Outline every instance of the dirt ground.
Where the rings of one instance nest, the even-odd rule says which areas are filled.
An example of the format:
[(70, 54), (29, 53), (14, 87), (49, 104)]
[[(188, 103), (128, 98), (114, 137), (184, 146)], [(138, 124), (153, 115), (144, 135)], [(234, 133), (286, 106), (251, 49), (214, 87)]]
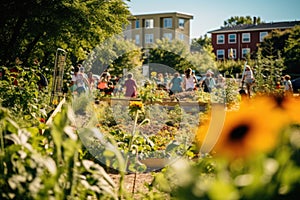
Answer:
[[(153, 175), (150, 173), (137, 173), (135, 182), (134, 184), (135, 174), (129, 174), (125, 175), (124, 186), (126, 191), (130, 193), (135, 192), (133, 193), (141, 192), (143, 193), (148, 191), (148, 190), (145, 185), (146, 184), (150, 184), (153, 180)], [(120, 175), (118, 174), (109, 174), (116, 184), (119, 185)], [(133, 189), (133, 185), (134, 187), (134, 192)]]

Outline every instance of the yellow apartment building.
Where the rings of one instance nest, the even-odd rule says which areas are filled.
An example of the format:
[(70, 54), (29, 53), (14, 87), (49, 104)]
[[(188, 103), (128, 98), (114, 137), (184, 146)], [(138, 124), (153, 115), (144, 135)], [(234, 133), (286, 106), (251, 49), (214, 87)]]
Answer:
[(136, 45), (145, 48), (151, 47), (151, 46), (157, 39), (161, 39), (166, 38), (170, 40), (181, 40), (189, 44), (190, 42), (190, 22), (193, 18), (193, 16), (188, 14), (181, 13), (175, 12), (168, 12), (164, 13), (157, 13), (147, 14), (133, 15), (130, 19), (129, 17), (130, 25), (126, 29), (125, 34), (125, 38), (134, 41)]

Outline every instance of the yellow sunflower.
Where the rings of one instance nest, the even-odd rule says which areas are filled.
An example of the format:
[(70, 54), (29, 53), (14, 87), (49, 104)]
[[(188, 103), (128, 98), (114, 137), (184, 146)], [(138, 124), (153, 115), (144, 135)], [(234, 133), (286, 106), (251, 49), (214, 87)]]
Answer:
[(130, 112), (136, 112), (138, 110), (143, 111), (144, 109), (143, 103), (140, 101), (130, 101), (129, 108)]
[(201, 146), (202, 146), (208, 132), (209, 127), (210, 123), (210, 120), (206, 120), (200, 123), (195, 136), (195, 142), (198, 149), (200, 150)]
[(279, 132), (283, 124), (281, 118), (280, 113), (274, 110), (275, 103), (270, 98), (267, 97), (263, 98), (258, 98), (248, 102), (248, 103), (241, 106), (240, 110), (233, 112), (227, 112), (225, 122), (219, 139), (214, 149), (217, 155), (224, 155), (230, 158), (247, 157), (259, 152), (265, 152), (272, 149), (276, 145)]
[(287, 96), (275, 96), (272, 98), (276, 105), (276, 109), (281, 115), (284, 120), (287, 124), (297, 123), (300, 124), (300, 114), (299, 116), (300, 110), (300, 99), (295, 97)]
[(157, 72), (153, 71), (152, 73), (151, 71), (151, 76), (154, 77), (157, 75)]

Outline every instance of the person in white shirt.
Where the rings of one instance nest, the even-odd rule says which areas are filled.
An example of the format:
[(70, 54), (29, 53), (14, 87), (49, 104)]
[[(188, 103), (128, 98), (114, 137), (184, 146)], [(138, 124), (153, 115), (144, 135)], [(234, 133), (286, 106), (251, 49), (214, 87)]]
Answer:
[(74, 71), (72, 75), (70, 87), (71, 92), (75, 92), (77, 88), (77, 84), (76, 83), (77, 79), (77, 75), (79, 72), (79, 68), (80, 67), (76, 66), (74, 67)]
[(242, 84), (246, 83), (244, 84), (246, 84), (247, 92), (249, 99), (251, 96), (251, 89), (254, 82), (254, 80), (253, 71), (252, 71), (250, 66), (248, 65), (246, 65), (243, 78), (242, 79)]
[(287, 96), (289, 96), (293, 94), (293, 89), (292, 84), (290, 79), (292, 78), (288, 75), (285, 75), (284, 78), (285, 82), (284, 83), (284, 94)]
[(187, 91), (193, 91), (195, 88), (195, 77), (192, 73), (192, 69), (190, 68), (188, 68), (185, 72), (184, 80), (183, 84), (184, 86), (184, 90)]

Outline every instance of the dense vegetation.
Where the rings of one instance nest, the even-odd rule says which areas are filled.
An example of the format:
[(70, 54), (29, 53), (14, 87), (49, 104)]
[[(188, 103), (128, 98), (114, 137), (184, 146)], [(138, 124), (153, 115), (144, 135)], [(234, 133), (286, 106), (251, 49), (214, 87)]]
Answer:
[[(282, 91), (274, 88), (274, 83), (281, 77), (284, 67), (284, 61), (294, 61), (298, 49), (299, 27), (292, 30), (284, 46), (284, 57), (280, 54), (265, 54), (271, 46), (261, 47), (265, 51), (258, 51), (255, 61), (248, 58), (248, 63), (255, 68), (256, 87), (255, 96), (252, 101), (242, 101), (238, 93), (238, 83), (233, 79), (227, 79), (227, 87), (209, 94), (200, 90), (195, 92), (178, 94), (180, 104), (171, 109), (148, 102), (163, 102), (168, 95), (151, 86), (139, 89), (139, 101), (133, 101), (128, 105), (122, 106), (102, 101), (96, 105), (97, 92), (88, 95), (78, 96), (68, 93), (65, 102), (53, 105), (50, 101), (52, 79), (48, 73), (49, 87), (38, 88), (39, 78), (38, 74), (53, 64), (56, 50), (59, 46), (67, 50), (70, 63), (75, 64), (90, 55), (86, 62), (93, 70), (93, 52), (97, 54), (106, 53), (108, 60), (101, 60), (103, 65), (110, 65), (118, 73), (122, 72), (123, 63), (128, 63), (125, 68), (135, 70), (131, 67), (144, 62), (140, 57), (142, 51), (119, 39), (106, 47), (97, 45), (102, 41), (109, 41), (110, 36), (120, 33), (129, 13), (123, 1), (75, 1), (57, 0), (55, 1), (4, 1), (0, 11), (0, 27), (1, 39), (0, 62), (2, 75), (0, 81), (0, 199), (134, 199), (135, 195), (126, 190), (123, 179), (127, 173), (141, 173), (149, 170), (148, 166), (142, 163), (143, 159), (155, 157), (170, 161), (173, 157), (177, 158), (162, 169), (153, 174), (153, 182), (147, 186), (147, 191), (139, 194), (139, 199), (293, 199), (299, 196), (300, 175), (299, 152), (299, 99), (283, 96)], [(196, 71), (203, 71), (214, 66), (229, 77), (241, 72), (244, 64), (242, 61), (234, 62), (215, 63), (208, 46), (200, 38), (201, 48), (194, 44), (196, 52), (193, 56), (189, 55), (187, 47), (175, 42), (158, 41), (156, 48), (152, 49), (149, 58), (156, 62), (160, 62), (170, 56), (169, 62), (177, 71), (182, 71), (189, 66), (195, 66)], [(220, 139), (214, 149), (207, 149), (211, 144), (208, 138), (212, 136), (209, 127), (217, 128), (224, 122), (220, 136), (212, 140)], [(185, 112), (182, 108), (184, 101), (191, 103), (204, 102), (208, 109)], [(108, 173), (112, 171), (120, 174), (120, 185), (116, 184)], [(114, 51), (106, 51), (114, 47)]]

